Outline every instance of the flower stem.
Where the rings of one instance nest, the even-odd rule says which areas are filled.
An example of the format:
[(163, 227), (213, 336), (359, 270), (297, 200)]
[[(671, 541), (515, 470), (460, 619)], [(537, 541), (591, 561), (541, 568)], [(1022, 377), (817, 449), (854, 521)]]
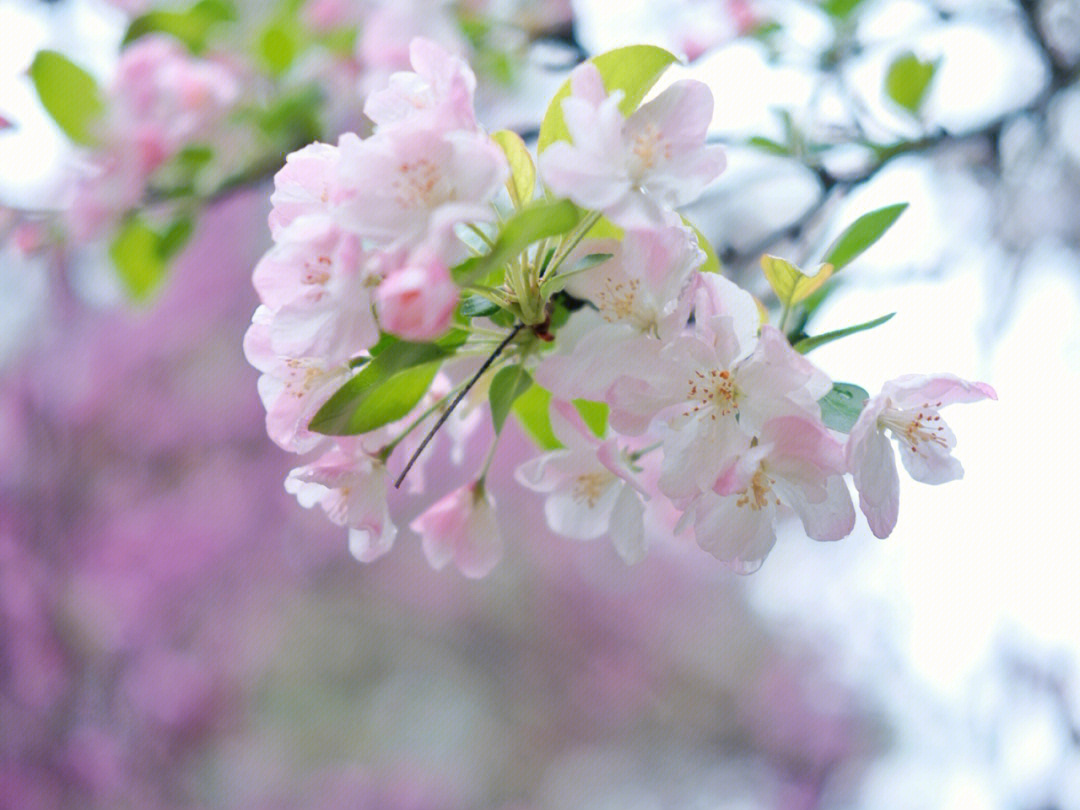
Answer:
[(569, 254), (582, 240), (588, 232), (596, 223), (602, 215), (600, 211), (592, 211), (585, 218), (567, 238), (563, 243), (546, 269), (544, 276), (554, 273)]
[(407, 462), (405, 467), (395, 482), (394, 487), (399, 489), (409, 471), (435, 434), (468, 392), (495, 361), (502, 352), (524, 326), (524, 324), (517, 324), (487, 358), (478, 370), (457, 395), (446, 410), (442, 413), (436, 423), (426, 435), (419, 446)]

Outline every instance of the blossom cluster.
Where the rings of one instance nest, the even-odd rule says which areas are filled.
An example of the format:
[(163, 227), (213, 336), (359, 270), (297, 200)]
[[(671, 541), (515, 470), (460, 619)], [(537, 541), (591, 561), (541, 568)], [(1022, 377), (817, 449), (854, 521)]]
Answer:
[(73, 235), (82, 241), (99, 235), (125, 212), (142, 203), (152, 176), (191, 143), (212, 143), (219, 125), (240, 96), (240, 78), (236, 67), (222, 60), (193, 57), (176, 38), (153, 33), (137, 40), (123, 51), (114, 76), (106, 91), (107, 105), (101, 117), (93, 123), (95, 147), (91, 159), (80, 167), (69, 216)]
[[(713, 112), (710, 89), (695, 80), (676, 81), (638, 105), (672, 57), (656, 48), (621, 49), (578, 66), (550, 106), (540, 130), (537, 162), (513, 133), (487, 134), (477, 123), (473, 102), (475, 77), (466, 63), (432, 42), (416, 38), (409, 49), (413, 71), (397, 73), (364, 106), (375, 130), (367, 139), (345, 133), (336, 146), (316, 142), (291, 155), (276, 178), (269, 224), (275, 243), (255, 268), (254, 283), (262, 301), (245, 338), (247, 358), (257, 369), (269, 436), (285, 450), (319, 455), (290, 474), (285, 486), (306, 506), (320, 505), (332, 521), (348, 528), (353, 555), (368, 561), (388, 551), (397, 533), (387, 504), (393, 464), (399, 485), (440, 427), (466, 441), (486, 406), (468, 394), (486, 390), (496, 438), (522, 396), (542, 406), (517, 414), (543, 451), (517, 468), (517, 482), (544, 495), (549, 528), (572, 539), (610, 538), (625, 561), (639, 561), (656, 532), (691, 535), (701, 548), (740, 571), (753, 570), (771, 550), (779, 516), (792, 511), (814, 540), (838, 540), (853, 531), (856, 515), (846, 479), (850, 474), (872, 531), (884, 538), (897, 522), (898, 480), (889, 434), (898, 442), (905, 467), (916, 480), (939, 484), (963, 472), (950, 453), (956, 439), (938, 415), (944, 405), (996, 396), (989, 386), (946, 375), (900, 377), (872, 398), (856, 396), (842, 419), (826, 415), (842, 391), (788, 339), (786, 316), (815, 281), (786, 263), (789, 284), (773, 283), (785, 308), (779, 327), (766, 322), (759, 302), (717, 271), (699, 234), (675, 209), (696, 199), (725, 168), (724, 151), (706, 140)], [(411, 522), (432, 565), (454, 564), (468, 577), (487, 574), (502, 551), (494, 503), (485, 481), (495, 444), (482, 467)], [(414, 491), (427, 489), (419, 470), (411, 474)], [(472, 418), (448, 420), (459, 404)], [(629, 69), (652, 59), (652, 72)]]

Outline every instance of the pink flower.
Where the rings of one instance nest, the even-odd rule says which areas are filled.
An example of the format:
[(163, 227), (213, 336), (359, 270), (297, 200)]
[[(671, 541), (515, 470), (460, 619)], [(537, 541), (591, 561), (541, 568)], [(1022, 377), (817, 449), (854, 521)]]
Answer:
[(563, 101), (563, 113), (573, 143), (562, 141), (551, 144), (539, 157), (540, 172), (549, 189), (587, 208), (603, 211), (609, 218), (623, 226), (640, 226), (660, 222), (664, 207), (671, 208), (691, 202), (722, 172), (727, 162), (721, 147), (704, 145), (713, 106), (711, 93), (706, 85), (692, 80), (678, 81), (626, 118), (617, 107), (623, 96), (620, 90), (608, 96), (596, 66), (586, 62), (571, 73), (572, 94)]
[(112, 138), (123, 142), (145, 142), (160, 140), (163, 153), (170, 154), (194, 136), (204, 137), (206, 128), (238, 97), (240, 90), (234, 71), (221, 63), (192, 57), (176, 39), (159, 34), (151, 34), (141, 38), (123, 50), (110, 91), (109, 127)]
[(625, 433), (640, 433), (657, 417), (669, 428), (664, 437), (664, 459), (659, 487), (668, 497), (683, 499), (711, 490), (721, 472), (746, 449), (765, 422), (778, 416), (795, 415), (811, 421), (821, 418), (817, 400), (831, 388), (827, 377), (791, 348), (783, 334), (765, 324), (755, 345), (749, 335), (736, 333), (734, 316), (723, 315), (707, 319), (694, 336), (679, 337), (663, 349), (657, 367), (645, 378), (620, 377), (608, 392), (613, 427)]
[(269, 217), (269, 226), (275, 240), (279, 238), (280, 232), (294, 220), (305, 215), (329, 213), (331, 191), (340, 161), (340, 152), (337, 146), (315, 142), (285, 156), (287, 162), (274, 176), (275, 189), (270, 198), (273, 207)]
[(902, 462), (912, 478), (923, 483), (938, 484), (962, 478), (963, 466), (950, 454), (956, 443), (955, 436), (941, 418), (937, 410), (948, 404), (998, 398), (994, 389), (985, 383), (965, 381), (952, 375), (906, 375), (885, 384), (880, 394), (868, 400), (850, 434), (846, 447), (846, 460), (860, 498), (860, 506), (874, 534), (881, 538), (887, 537), (895, 526), (898, 514), (899, 483), (894, 454), (885, 433), (889, 431), (898, 444)]
[(373, 345), (378, 336), (367, 279), (362, 266), (364, 258), (358, 237), (345, 232), (326, 217), (306, 216), (295, 220), (277, 234), (278, 243), (265, 254), (254, 269), (253, 282), (263, 303), (274, 312), (269, 324), (271, 347), (279, 355), (321, 357), (332, 363), (344, 362)]
[(464, 53), (468, 46), (461, 33), (461, 28), (450, 12), (449, 4), (427, 0), (394, 0), (379, 3), (365, 13), (361, 34), (357, 40), (355, 53), (358, 61), (377, 79), (385, 76), (387, 71), (408, 69), (411, 53), (410, 44), (420, 35), (448, 46), (453, 51)]
[[(617, 377), (657, 361), (659, 350), (686, 325), (691, 309), (692, 277), (705, 258), (691, 231), (681, 226), (628, 231), (624, 239), (587, 242), (574, 256), (609, 252), (612, 258), (571, 278), (566, 288), (572, 295), (595, 304), (596, 313), (586, 308), (574, 314), (572, 324), (560, 332), (558, 349), (546, 357), (535, 372), (539, 383), (564, 399), (583, 398), (600, 401)], [(573, 271), (574, 255), (564, 266)]]
[(462, 131), (442, 132), (405, 126), (397, 127), (364, 140), (348, 133), (340, 139), (341, 160), (338, 184), (332, 202), (339, 205), (338, 221), (346, 228), (363, 237), (394, 246), (418, 244), (426, 238), (434, 223), (443, 228), (455, 222), (486, 221), (492, 217), (490, 202), (499, 190), (508, 169), (501, 149), (484, 135)]
[(248, 362), (262, 373), (258, 381), (258, 392), (267, 411), (266, 422), (268, 436), (283, 449), (298, 453), (312, 450), (326, 438), (308, 430), (308, 424), (317, 411), (350, 376), (351, 371), (345, 363), (331, 363), (320, 357), (295, 357), (278, 354), (272, 347), (273, 312), (263, 305), (256, 309), (244, 339), (244, 351)]
[(447, 131), (456, 129), (477, 131), (473, 97), (476, 86), (476, 77), (465, 61), (431, 40), (419, 37), (411, 41), (409, 48), (410, 62), (415, 72), (403, 71), (390, 75), (388, 87), (369, 96), (364, 106), (364, 113), (381, 129), (408, 122), (422, 122), (424, 128)]
[(459, 289), (453, 281), (443, 260), (433, 251), (422, 249), (414, 253), (404, 266), (394, 271), (380, 284), (375, 293), (376, 305), (379, 321), (385, 330), (408, 340), (429, 341), (441, 336), (448, 328), (459, 297)]
[(643, 521), (644, 509), (640, 487), (634, 480), (629, 461), (619, 450), (614, 439), (601, 442), (584, 424), (574, 407), (566, 402), (556, 401), (551, 404), (551, 422), (554, 433), (566, 448), (544, 454), (520, 465), (515, 474), (517, 481), (531, 490), (548, 494), (545, 503), (545, 517), (550, 528), (558, 534), (575, 539), (590, 540), (610, 532), (615, 548), (625, 562), (633, 564), (643, 558), (646, 550)]
[(452, 561), (465, 577), (480, 578), (489, 573), (501, 557), (502, 543), (495, 515), (495, 503), (480, 482), (474, 482), (451, 492), (431, 506), (410, 524), (411, 529), (421, 535), (424, 553), (432, 567), (440, 570)]
[(693, 517), (697, 542), (705, 551), (745, 572), (755, 570), (774, 545), (777, 508), (782, 505), (790, 506), (800, 518), (807, 534), (815, 540), (837, 540), (849, 534), (854, 524), (854, 507), (843, 479), (844, 463), (842, 448), (823, 425), (797, 416), (784, 416), (769, 421), (763, 428), (757, 443), (746, 451), (720, 478), (712, 491), (701, 496), (686, 514)]
[(397, 529), (390, 519), (388, 504), (388, 474), (383, 463), (365, 452), (359, 439), (339, 437), (333, 447), (312, 463), (291, 470), (285, 482), (286, 491), (296, 496), (299, 503), (306, 508), (320, 505), (331, 521), (349, 529), (349, 551), (360, 562), (371, 561), (389, 551), (396, 536)]

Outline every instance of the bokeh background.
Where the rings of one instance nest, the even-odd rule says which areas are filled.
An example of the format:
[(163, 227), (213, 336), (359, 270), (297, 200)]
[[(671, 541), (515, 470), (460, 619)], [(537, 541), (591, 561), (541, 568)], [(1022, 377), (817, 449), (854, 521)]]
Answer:
[[(1080, 553), (1076, 487), (1080, 432), (1080, 4), (1075, 0), (682, 0), (603, 2), (295, 0), (190, 3), (0, 0), (0, 808), (334, 808), (558, 810), (576, 808), (874, 808), (1065, 810), (1080, 808)], [(902, 484), (900, 525), (882, 542), (862, 524), (840, 544), (812, 543), (794, 526), (757, 574), (739, 578), (696, 549), (660, 542), (640, 565), (624, 567), (611, 547), (549, 536), (537, 501), (507, 486), (498, 490), (508, 552), (493, 574), (478, 582), (430, 570), (405, 524), (392, 554), (366, 567), (348, 557), (343, 531), (299, 507), (281, 486), (293, 459), (270, 443), (241, 339), (256, 303), (250, 270), (268, 244), (269, 179), (286, 151), (363, 126), (363, 95), (404, 62), (412, 35), (434, 36), (477, 66), (480, 121), (534, 135), (547, 100), (579, 59), (626, 43), (655, 42), (685, 58), (664, 82), (690, 75), (709, 83), (717, 100), (711, 136), (729, 148), (729, 168), (691, 212), (736, 280), (764, 294), (756, 259), (765, 251), (808, 263), (857, 215), (893, 202), (911, 203), (892, 231), (854, 263), (814, 317), (817, 332), (897, 311), (888, 325), (820, 349), (814, 358), (830, 375), (873, 390), (899, 373), (948, 371), (994, 384), (1000, 400), (948, 412), (968, 476), (943, 488)], [(39, 49), (57, 49), (112, 89), (126, 37), (186, 18), (184, 53), (229, 69), (215, 115), (190, 124), (154, 169), (133, 170), (122, 138), (90, 150), (73, 144), (41, 108), (27, 71)], [(114, 248), (133, 212), (159, 229), (191, 222), (190, 238), (151, 269), (130, 266)], [(526, 440), (514, 433), (496, 460), (496, 479), (509, 480)], [(167, 81), (156, 116), (176, 114)]]

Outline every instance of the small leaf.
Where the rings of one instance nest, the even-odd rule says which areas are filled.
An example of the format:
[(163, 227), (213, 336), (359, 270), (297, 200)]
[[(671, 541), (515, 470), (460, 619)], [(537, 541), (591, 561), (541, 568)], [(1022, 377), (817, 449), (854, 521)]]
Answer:
[(125, 45), (147, 34), (158, 32), (168, 34), (183, 42), (194, 53), (201, 53), (205, 48), (212, 29), (218, 24), (236, 19), (236, 11), (232, 4), (223, 0), (201, 0), (188, 8), (180, 10), (153, 10), (132, 20), (121, 43)]
[(822, 286), (832, 276), (833, 268), (827, 264), (821, 267), (816, 276), (807, 276), (797, 267), (784, 259), (765, 254), (760, 261), (767, 280), (783, 306), (789, 307), (801, 302)]
[(453, 274), (460, 283), (468, 283), (478, 278), (484, 278), (490, 272), (499, 268), (506, 262), (515, 258), (535, 242), (547, 237), (562, 235), (572, 229), (579, 221), (581, 214), (580, 209), (567, 200), (546, 201), (540, 200), (529, 205), (517, 212), (507, 220), (495, 241), (495, 245), (488, 254), (467, 260), (453, 269)]
[[(678, 61), (677, 57), (665, 50), (652, 45), (637, 45), (615, 49), (589, 59), (597, 68), (609, 94), (621, 89), (624, 94), (618, 108), (628, 117), (635, 111), (645, 96), (668, 67)], [(559, 89), (549, 104), (540, 127), (537, 146), (538, 152), (542, 152), (554, 141), (571, 139), (563, 114), (562, 102), (571, 92), (569, 78)]]
[(819, 400), (823, 424), (830, 428), (846, 433), (850, 432), (857, 420), (869, 395), (864, 389), (856, 385), (848, 383), (834, 383), (831, 391)]
[(262, 32), (258, 42), (258, 52), (263, 62), (272, 73), (277, 74), (283, 73), (293, 62), (301, 47), (295, 26), (291, 26), (286, 22), (280, 21), (270, 25)]
[(540, 286), (540, 293), (543, 297), (547, 298), (564, 289), (574, 276), (605, 262), (614, 254), (603, 253), (587, 254), (571, 268), (557, 271), (554, 275), (544, 278)]
[(890, 313), (873, 320), (842, 329), (824, 333), (820, 335), (803, 338), (794, 344), (793, 348), (800, 353), (805, 354), (821, 346), (847, 336), (872, 329), (889, 321), (897, 313)]
[(535, 188), (536, 170), (530, 154), (521, 137), (514, 132), (507, 130), (501, 130), (494, 133), (492, 137), (504, 152), (512, 175), (505, 183), (515, 209), (520, 209), (532, 200)]
[(500, 310), (500, 306), (480, 295), (474, 295), (465, 299), (461, 305), (461, 313), (467, 318), (483, 317), (491, 315)]
[(823, 7), (827, 14), (837, 19), (846, 19), (864, 0), (825, 0)]
[(833, 265), (834, 272), (838, 271), (871, 246), (891, 227), (909, 205), (905, 202), (884, 207), (861, 216), (836, 239), (827, 251), (822, 263)]
[(406, 415), (425, 393), (440, 364), (455, 352), (457, 348), (425, 343), (414, 343), (385, 337), (379, 342), (385, 346), (334, 394), (317, 412), (310, 423), (311, 430), (328, 435), (350, 435), (367, 432)]
[(500, 433), (507, 417), (515, 401), (527, 390), (532, 386), (532, 378), (522, 366), (514, 365), (501, 368), (493, 378), (489, 388), (489, 397), (492, 419), (496, 434)]
[(85, 145), (94, 145), (93, 125), (103, 112), (105, 107), (100, 91), (93, 77), (57, 51), (44, 50), (37, 53), (30, 67), (30, 76), (42, 104), (59, 127), (75, 142)]
[(160, 249), (161, 238), (153, 229), (140, 219), (134, 217), (127, 220), (118, 232), (110, 247), (109, 253), (121, 281), (131, 297), (137, 301), (144, 301), (160, 284), (165, 277), (166, 263)]
[(790, 155), (791, 151), (789, 147), (785, 145), (761, 136), (754, 136), (749, 139), (748, 144), (758, 149), (772, 154), (784, 156)]
[(603, 437), (607, 429), (609, 410), (607, 403), (575, 398), (572, 402), (585, 423), (597, 437)]
[(923, 62), (912, 51), (907, 51), (895, 59), (889, 67), (885, 80), (885, 89), (889, 97), (913, 115), (917, 115), (925, 99), (926, 92), (940, 62)]
[(523, 428), (540, 448), (544, 450), (559, 449), (562, 445), (554, 434), (550, 421), (549, 410), (551, 394), (545, 389), (535, 384), (515, 400), (513, 410)]
[(178, 255), (190, 238), (194, 229), (194, 223), (190, 217), (181, 217), (173, 222), (167, 230), (160, 237), (158, 243), (158, 253), (161, 258), (166, 261)]

